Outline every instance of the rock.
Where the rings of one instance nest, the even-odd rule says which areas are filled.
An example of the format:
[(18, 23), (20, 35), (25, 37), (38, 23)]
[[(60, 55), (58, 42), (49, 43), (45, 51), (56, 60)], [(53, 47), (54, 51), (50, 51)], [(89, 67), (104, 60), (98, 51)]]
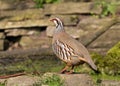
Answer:
[(108, 80), (103, 80), (101, 84), (101, 86), (120, 86), (120, 81)]
[(32, 85), (36, 83), (39, 82), (40, 78), (41, 77), (33, 76), (29, 76), (25, 75), (23, 76), (13, 77), (6, 79), (0, 80), (2, 83), (5, 82), (6, 82), (6, 86), (34, 86)]
[(63, 74), (50, 73), (46, 73), (42, 76), (42, 80), (46, 79), (46, 77), (51, 77), (55, 74), (55, 75), (60, 77), (64, 84), (64, 86), (93, 86), (93, 82), (90, 76), (86, 74)]
[(65, 81), (65, 86), (93, 86), (93, 82), (90, 76), (86, 74), (80, 74), (66, 75), (62, 75), (64, 74), (60, 75)]
[(35, 7), (35, 3), (31, 0), (25, 0), (21, 1), (13, 0), (7, 1), (9, 0), (0, 0), (0, 6), (1, 6), (0, 10), (14, 10), (12, 9), (17, 10), (15, 9), (20, 10), (21, 10), (29, 8), (31, 8)]
[(54, 4), (50, 5), (52, 4), (45, 5), (45, 12), (44, 10), (45, 14), (71, 14), (75, 13), (73, 14), (77, 13), (81, 14), (88, 13), (86, 14), (90, 13), (94, 13), (99, 14), (101, 13), (101, 11), (100, 7), (94, 7), (96, 6), (92, 3), (87, 2), (89, 3), (78, 3), (80, 2), (76, 3), (68, 2), (70, 3), (60, 3)]
[(4, 39), (5, 37), (4, 32), (0, 32), (0, 39)]
[[(120, 30), (116, 30), (118, 29), (114, 30), (116, 29), (110, 29), (104, 33), (93, 42), (88, 46), (91, 48), (108, 48), (109, 49), (110, 48), (118, 42), (120, 41), (119, 39), (120, 39), (119, 33), (120, 35)], [(112, 40), (112, 41), (111, 42), (111, 40)]]
[(55, 31), (55, 26), (51, 26), (47, 27), (46, 31), (46, 35), (49, 37), (52, 37), (53, 35), (54, 29)]
[(6, 36), (22, 36), (33, 35), (40, 34), (40, 32), (36, 30), (32, 29), (27, 30), (29, 29), (25, 29), (21, 28), (23, 29), (9, 29), (5, 30)]
[(6, 10), (12, 8), (12, 6), (8, 3), (7, 3), (2, 0), (0, 0), (0, 7), (1, 5), (0, 10)]
[(106, 31), (115, 23), (114, 18), (101, 18), (101, 19), (94, 17), (90, 17), (85, 19), (84, 19), (79, 22), (78, 27), (79, 28), (81, 28), (83, 30), (84, 34), (80, 37), (80, 41), (85, 45), (87, 46), (92, 42), (97, 39), (100, 35)]
[(110, 49), (108, 48), (98, 48), (94, 47), (96, 48), (86, 48), (91, 52), (96, 52), (100, 54), (101, 55), (106, 55), (106, 52)]
[(4, 29), (13, 28), (28, 27), (34, 27), (38, 26), (36, 27), (42, 26), (40, 27), (45, 26), (47, 26), (49, 23), (48, 19), (42, 19), (38, 20), (33, 20), (19, 21), (15, 22), (9, 21), (1, 21), (0, 24), (0, 29)]
[[(70, 25), (68, 26), (76, 25), (77, 25), (77, 24), (79, 20), (78, 16), (76, 15), (52, 15), (50, 18), (50, 19), (58, 17), (59, 18), (62, 20), (65, 26), (68, 25), (66, 26)], [(53, 22), (52, 25), (54, 25)]]
[[(116, 25), (113, 24), (115, 24), (114, 19), (110, 18), (98, 19), (100, 18), (90, 17), (92, 18), (87, 18), (83, 20), (81, 20), (78, 26), (78, 28), (82, 28), (83, 32), (84, 32), (82, 36), (81, 35), (80, 40), (83, 44), (87, 46), (90, 51), (94, 52), (98, 52), (102, 54), (104, 54), (115, 44), (120, 40), (120, 35), (119, 37), (120, 29), (119, 31), (120, 25), (119, 23), (116, 23)], [(91, 21), (93, 22), (88, 22)]]
[(19, 21), (31, 19), (39, 19), (44, 18), (43, 9), (26, 9), (22, 10), (13, 10), (1, 11), (1, 13), (0, 17), (6, 17), (3, 19), (8, 19), (10, 21)]
[[(27, 10), (22, 10), (22, 11), (11, 11), (14, 12), (15, 14), (12, 14), (12, 17), (8, 18), (8, 21), (14, 21), (15, 22), (15, 21), (24, 21), (24, 20), (29, 20), (29, 19), (36, 20), (36, 19), (43, 19), (44, 18), (43, 10), (42, 9), (27, 9)], [(17, 14), (16, 12), (18, 12)], [(16, 14), (16, 15), (15, 15)]]
[(4, 39), (0, 39), (0, 51), (3, 51), (4, 49), (4, 42), (5, 40)]
[[(50, 48), (41, 48), (41, 47), (35, 47), (35, 48), (27, 48), (27, 49), (16, 49), (11, 51), (3, 51), (3, 52), (0, 52), (0, 61), (5, 61), (6, 62), (6, 60), (3, 59), (4, 58), (7, 59), (7, 58), (13, 58), (13, 59), (11, 59), (11, 62), (13, 62), (13, 59), (25, 59), (25, 58), (30, 56), (34, 58), (34, 56), (38, 56), (39, 58), (42, 58), (42, 57), (47, 55), (47, 56), (54, 55), (51, 47)], [(18, 61), (16, 60), (16, 61)], [(15, 61), (15, 60), (14, 60)]]
[(47, 38), (41, 38), (38, 36), (23, 36), (20, 41), (20, 45), (24, 48), (28, 48), (39, 47), (44, 47), (44, 45), (46, 49), (46, 45), (48, 49), (50, 45), (51, 47), (51, 40), (50, 39), (46, 37)]
[[(101, 18), (101, 19), (93, 17), (89, 17), (89, 18), (84, 19), (79, 22), (78, 27), (79, 29), (80, 27), (83, 31), (83, 35), (80, 38), (80, 40), (83, 44), (87, 46), (87, 47), (90, 51), (100, 53), (104, 55), (107, 51), (108, 50), (117, 42), (119, 41), (120, 37), (120, 36), (116, 35), (120, 33), (119, 29), (116, 28), (120, 28), (119, 27), (115, 27), (116, 29), (109, 29), (114, 27), (111, 27), (113, 24), (117, 23), (117, 21), (113, 21), (116, 19), (112, 18)], [(112, 40), (114, 41), (111, 41)]]
[[(75, 28), (77, 27), (65, 27), (66, 32), (74, 38), (79, 38), (81, 36), (83, 31), (80, 29)], [(47, 27), (47, 28), (46, 32), (47, 36), (52, 37), (53, 35), (53, 31), (54, 33), (55, 26), (51, 26)]]
[(116, 25), (111, 26), (111, 28), (109, 29), (116, 30), (120, 30), (120, 22), (118, 23), (114, 24)]

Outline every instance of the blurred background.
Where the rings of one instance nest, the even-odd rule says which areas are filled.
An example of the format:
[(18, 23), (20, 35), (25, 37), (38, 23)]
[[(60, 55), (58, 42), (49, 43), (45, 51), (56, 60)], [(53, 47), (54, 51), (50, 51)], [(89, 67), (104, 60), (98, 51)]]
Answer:
[[(15, 73), (22, 72), (26, 72), (29, 74), (34, 74), (36, 71), (41, 73), (50, 72), (57, 72), (65, 65), (60, 60), (56, 58), (52, 51), (51, 44), (53, 32), (55, 27), (54, 24), (49, 21), (52, 18), (58, 17), (59, 18), (64, 22), (64, 27), (66, 30), (68, 34), (69, 34), (84, 45), (86, 46), (90, 53), (95, 63), (98, 67), (101, 72), (101, 76), (105, 76), (103, 77), (102, 78), (105, 79), (120, 80), (119, 75), (120, 77), (120, 0), (0, 0), (0, 75), (14, 74)], [(75, 71), (80, 72), (86, 72), (93, 76), (96, 80), (101, 78), (96, 77), (92, 70), (85, 66), (87, 65), (84, 65), (77, 67)]]

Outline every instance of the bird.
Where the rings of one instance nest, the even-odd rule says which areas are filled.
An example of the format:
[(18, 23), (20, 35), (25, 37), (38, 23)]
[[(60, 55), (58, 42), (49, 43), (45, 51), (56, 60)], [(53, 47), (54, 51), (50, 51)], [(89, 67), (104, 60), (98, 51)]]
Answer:
[[(62, 61), (66, 63), (66, 66), (59, 72), (63, 74), (65, 73), (70, 74), (74, 73), (74, 68), (75, 66), (79, 66), (80, 64), (87, 63), (90, 67), (92, 69), (95, 71), (97, 71), (97, 68), (92, 59), (90, 56), (89, 52), (88, 51), (85, 46), (71, 36), (67, 33), (66, 32), (64, 28), (63, 22), (58, 18), (53, 18), (49, 20), (51, 21), (56, 24), (54, 25), (56, 26), (54, 32), (53, 31), (52, 47), (53, 51), (58, 58), (62, 60)], [(70, 69), (69, 71), (67, 70)]]

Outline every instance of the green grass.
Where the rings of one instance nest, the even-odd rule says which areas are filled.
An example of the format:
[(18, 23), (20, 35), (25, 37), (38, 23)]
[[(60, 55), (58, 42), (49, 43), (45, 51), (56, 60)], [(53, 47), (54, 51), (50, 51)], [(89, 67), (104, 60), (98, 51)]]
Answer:
[(33, 0), (36, 4), (36, 6), (34, 7), (41, 8), (42, 8), (44, 4), (55, 3), (61, 1), (59, 0)]
[(3, 65), (0, 66), (0, 75), (13, 74), (14, 73), (21, 72), (25, 72), (29, 73), (36, 72), (36, 71), (41, 73), (50, 72), (58, 72), (63, 68), (64, 64), (60, 62), (62, 61), (59, 60), (55, 58), (57, 57), (52, 56), (51, 55), (49, 59), (49, 57), (40, 59), (36, 59), (32, 60), (34, 59), (30, 60), (32, 59), (27, 59), (24, 61), (23, 61), (16, 63), (12, 63), (5, 66)]
[(5, 86), (5, 84), (0, 84), (0, 86)]
[(100, 86), (98, 85), (100, 84), (102, 80), (107, 80), (120, 81), (120, 75), (116, 76), (105, 75), (99, 74), (100, 75), (93, 74), (95, 75), (91, 74), (90, 76), (91, 76), (93, 80), (96, 85), (96, 86)]
[(40, 81), (34, 83), (33, 86), (40, 86), (44, 85), (47, 86), (45, 85), (50, 86), (64, 86), (63, 83), (64, 85), (64, 81), (60, 78), (61, 77), (55, 74), (52, 74), (46, 73), (46, 75), (43, 75)]
[(5, 86), (6, 81), (2, 83), (0, 83), (0, 86)]
[(117, 7), (118, 6), (120, 2), (118, 1), (111, 1), (107, 0), (109, 1), (104, 0), (98, 1), (100, 0), (96, 0), (96, 5), (101, 5), (102, 13), (101, 11), (100, 17), (104, 17), (110, 15), (115, 16)]

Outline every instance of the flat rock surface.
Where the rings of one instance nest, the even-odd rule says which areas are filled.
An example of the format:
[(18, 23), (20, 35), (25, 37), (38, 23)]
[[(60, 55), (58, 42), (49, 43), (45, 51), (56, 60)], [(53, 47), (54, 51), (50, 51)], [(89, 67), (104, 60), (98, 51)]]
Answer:
[[(36, 76), (29, 75), (25, 75), (14, 77), (4, 79), (0, 79), (0, 83), (5, 83), (5, 86), (49, 86), (47, 85), (43, 85), (41, 82), (41, 80), (45, 80), (49, 77), (53, 77), (51, 76), (55, 75), (59, 76), (62, 81), (63, 81), (64, 85), (65, 86), (120, 86), (120, 81), (112, 80), (101, 80), (101, 82), (97, 85), (90, 76), (91, 75), (85, 74), (65, 74), (49, 73), (45, 73), (44, 75), (40, 77)], [(39, 84), (40, 85), (35, 85), (35, 84)]]
[(45, 73), (42, 77), (42, 79), (45, 79), (46, 77), (50, 77), (54, 74), (59, 76), (61, 79), (62, 80), (63, 80), (65, 86), (93, 86), (93, 82), (91, 77), (87, 74), (64, 74), (50, 73)]
[(87, 2), (89, 3), (78, 3), (80, 2), (76, 3), (68, 2), (70, 3), (58, 3), (53, 5), (49, 4), (45, 6), (45, 12), (44, 10), (45, 14), (65, 14), (80, 13), (95, 13), (99, 14), (101, 11), (100, 7), (94, 7), (94, 4), (92, 3)]
[(85, 74), (79, 74), (65, 75), (61, 74), (60, 76), (65, 80), (64, 84), (65, 82), (65, 86), (93, 86), (93, 82), (91, 77), (89, 75)]
[(120, 86), (120, 81), (110, 80), (103, 80), (101, 84), (101, 86)]
[(6, 83), (5, 86), (33, 86), (33, 84), (37, 83), (39, 81), (40, 77), (34, 76), (23, 75), (23, 76), (12, 77), (7, 79), (0, 79), (0, 82), (3, 83), (5, 82)]

